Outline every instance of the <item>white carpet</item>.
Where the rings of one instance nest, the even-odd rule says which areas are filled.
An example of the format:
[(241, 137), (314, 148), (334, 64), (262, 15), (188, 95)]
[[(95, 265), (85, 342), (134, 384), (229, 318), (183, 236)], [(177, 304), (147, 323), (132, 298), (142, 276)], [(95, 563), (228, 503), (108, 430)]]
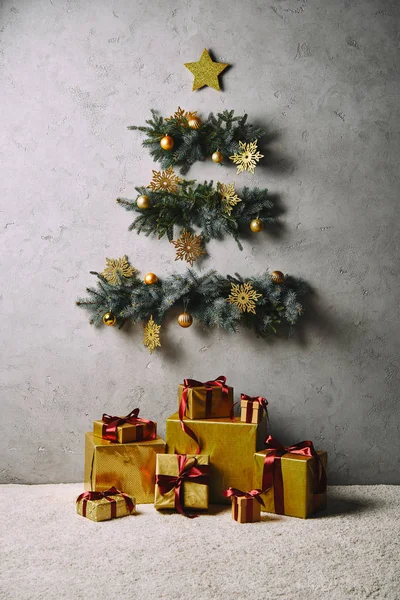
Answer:
[(150, 505), (138, 506), (138, 515), (101, 523), (92, 522), (76, 514), (74, 500), (83, 487), (77, 484), (35, 486), (0, 485), (0, 598), (6, 600), (69, 599), (128, 600), (207, 600), (212, 599), (259, 600), (280, 598), (286, 600), (350, 600), (381, 599), (400, 600), (400, 513), (399, 486), (331, 487), (329, 507), (321, 516), (306, 521), (263, 514), (261, 523), (241, 525), (233, 521), (228, 507), (214, 507), (213, 514), (190, 520), (175, 514), (165, 515), (159, 513)]

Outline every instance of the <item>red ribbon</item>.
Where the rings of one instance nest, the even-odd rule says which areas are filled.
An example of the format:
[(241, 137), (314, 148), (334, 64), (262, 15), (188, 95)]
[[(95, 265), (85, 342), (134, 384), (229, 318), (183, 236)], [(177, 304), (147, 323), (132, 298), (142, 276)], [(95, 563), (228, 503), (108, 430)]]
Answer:
[[(136, 408), (130, 412), (127, 416), (123, 417), (113, 416), (107, 414), (103, 414), (102, 419), (103, 423), (102, 432), (102, 438), (114, 442), (118, 442), (118, 427), (126, 423), (128, 423), (142, 427), (138, 428), (138, 434), (137, 441), (143, 439), (143, 435), (144, 425), (155, 425), (152, 421), (138, 417), (140, 409)], [(151, 435), (151, 436), (145, 439), (156, 439), (155, 426)]]
[(257, 402), (260, 406), (261, 410), (264, 410), (268, 418), (268, 411), (267, 409), (268, 403), (267, 399), (260, 396), (252, 397), (242, 393), (240, 397), (240, 401), (245, 400), (247, 401), (246, 414), (246, 423), (251, 423), (252, 421), (253, 404)]
[(194, 440), (197, 445), (196, 454), (199, 454), (200, 450), (200, 444), (197, 436), (189, 426), (184, 423), (184, 418), (186, 411), (188, 395), (188, 390), (195, 387), (206, 387), (206, 418), (208, 418), (211, 411), (212, 397), (212, 388), (218, 386), (222, 388), (222, 395), (228, 395), (228, 387), (226, 384), (226, 376), (220, 376), (214, 380), (211, 380), (204, 383), (193, 379), (184, 379), (184, 388), (179, 407), (179, 417), (182, 430)]
[(191, 518), (197, 517), (199, 515), (191, 515), (186, 513), (184, 508), (183, 485), (185, 481), (199, 484), (208, 485), (209, 481), (209, 465), (199, 465), (196, 457), (188, 458), (185, 455), (176, 455), (177, 457), (179, 472), (178, 476), (173, 476), (161, 474), (156, 474), (156, 484), (158, 485), (160, 493), (164, 495), (175, 488), (175, 509), (181, 514)]
[[(237, 520), (238, 516), (238, 508), (237, 497), (244, 497), (248, 499), (253, 499), (259, 503), (264, 506), (264, 502), (260, 495), (262, 494), (262, 489), (254, 489), (247, 492), (242, 491), (236, 488), (229, 487), (228, 489), (223, 492), (225, 497), (234, 497), (234, 519)], [(251, 502), (246, 502), (246, 519), (249, 523), (252, 519), (253, 511), (253, 507)]]
[(134, 510), (134, 504), (131, 498), (114, 487), (112, 487), (106, 491), (102, 492), (96, 491), (88, 491), (83, 493), (77, 498), (76, 503), (78, 503), (83, 499), (82, 510), (82, 515), (86, 517), (87, 502), (91, 500), (98, 500), (104, 498), (108, 500), (111, 504), (111, 519), (116, 517), (116, 499), (109, 496), (116, 496), (114, 495), (122, 496), (130, 513)]
[(327, 481), (326, 473), (319, 456), (315, 450), (312, 442), (307, 440), (291, 446), (284, 447), (275, 439), (269, 435), (265, 442), (267, 448), (272, 450), (265, 456), (264, 463), (262, 489), (266, 491), (270, 487), (274, 486), (274, 501), (276, 514), (284, 514), (284, 496), (281, 457), (288, 453), (300, 455), (314, 458), (317, 471), (314, 485), (313, 494), (321, 494), (326, 491)]

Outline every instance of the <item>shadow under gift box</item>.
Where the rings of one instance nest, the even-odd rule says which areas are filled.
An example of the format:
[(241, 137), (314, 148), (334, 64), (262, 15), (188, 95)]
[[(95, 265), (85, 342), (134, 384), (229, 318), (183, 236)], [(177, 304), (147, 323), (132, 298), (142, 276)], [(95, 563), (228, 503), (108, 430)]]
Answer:
[[(201, 454), (208, 454), (210, 458), (210, 483), (209, 487), (210, 503), (225, 504), (231, 504), (231, 499), (224, 497), (224, 491), (231, 486), (242, 490), (251, 489), (253, 484), (254, 454), (258, 448), (263, 448), (266, 435), (266, 418), (259, 425), (241, 422), (238, 416), (233, 422), (230, 418), (200, 419), (196, 420), (184, 419), (185, 424), (196, 434), (200, 444)], [(168, 454), (196, 454), (196, 444), (189, 436), (182, 431), (178, 413), (174, 413), (166, 421), (166, 438)]]
[[(301, 518), (307, 518), (316, 512), (322, 510), (326, 507), (327, 497), (326, 491), (320, 494), (313, 494), (316, 478), (316, 467), (314, 458), (300, 455), (287, 453), (281, 457), (282, 478), (283, 482), (284, 510), (284, 515)], [(258, 452), (254, 456), (254, 486), (262, 489), (262, 485), (265, 456), (272, 450), (263, 450)], [(265, 505), (261, 507), (261, 511), (275, 513), (274, 486), (261, 495)], [(327, 453), (323, 451), (317, 451), (322, 467), (327, 471)]]
[(89, 431), (85, 437), (85, 459), (84, 490), (105, 491), (113, 486), (127, 494), (135, 497), (137, 504), (152, 504), (154, 501), (156, 454), (166, 452), (166, 442), (158, 436), (155, 440), (142, 441), (126, 444), (116, 443), (97, 437)]

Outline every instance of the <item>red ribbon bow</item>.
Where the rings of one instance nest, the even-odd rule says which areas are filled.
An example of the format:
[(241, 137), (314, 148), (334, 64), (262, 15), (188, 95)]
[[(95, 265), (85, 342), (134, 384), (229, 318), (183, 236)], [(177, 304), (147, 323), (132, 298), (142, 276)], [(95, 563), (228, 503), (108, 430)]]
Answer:
[(111, 519), (116, 517), (116, 499), (109, 496), (116, 496), (114, 495), (122, 496), (130, 513), (134, 510), (134, 504), (131, 498), (127, 495), (120, 491), (114, 487), (112, 487), (106, 491), (102, 492), (98, 491), (88, 491), (83, 493), (77, 498), (76, 503), (78, 503), (83, 499), (82, 510), (82, 515), (86, 517), (87, 502), (91, 500), (98, 500), (104, 498), (108, 500), (111, 504)]
[(199, 454), (200, 450), (200, 444), (197, 436), (189, 426), (185, 424), (183, 420), (185, 415), (188, 395), (188, 389), (196, 387), (206, 387), (206, 417), (207, 419), (211, 411), (212, 395), (212, 388), (218, 386), (222, 388), (222, 394), (224, 395), (228, 394), (228, 387), (226, 384), (226, 376), (220, 376), (214, 380), (211, 380), (204, 383), (193, 379), (184, 379), (184, 388), (179, 408), (179, 417), (182, 430), (194, 440), (197, 445), (196, 454)]
[[(229, 487), (228, 489), (223, 492), (225, 497), (235, 497), (234, 506), (234, 519), (237, 520), (238, 516), (238, 507), (237, 503), (236, 498), (241, 497), (245, 497), (249, 499), (253, 498), (263, 506), (264, 506), (264, 502), (260, 495), (262, 494), (262, 490), (258, 489), (254, 489), (247, 492), (242, 491), (236, 488)], [(246, 520), (250, 522), (252, 519), (253, 509), (252, 505), (249, 501), (246, 506)]]
[[(153, 422), (149, 420), (138, 417), (140, 409), (136, 408), (124, 417), (112, 416), (107, 414), (103, 414), (102, 419), (103, 423), (102, 434), (103, 439), (106, 439), (113, 442), (118, 442), (118, 427), (126, 423), (137, 425), (153, 424)], [(152, 434), (148, 439), (156, 439), (155, 427)]]
[(267, 411), (268, 401), (263, 397), (259, 396), (251, 397), (246, 394), (241, 393), (240, 399), (248, 402), (246, 409), (246, 422), (251, 423), (252, 417), (253, 403), (257, 402), (268, 417), (268, 409)]
[(164, 495), (175, 488), (175, 509), (181, 514), (191, 518), (197, 517), (199, 515), (190, 515), (185, 512), (183, 500), (183, 484), (186, 480), (198, 484), (208, 485), (209, 479), (209, 465), (198, 465), (197, 458), (187, 458), (186, 455), (177, 455), (179, 471), (178, 476), (173, 476), (161, 474), (156, 475), (156, 484), (158, 485), (160, 493)]
[(327, 480), (326, 473), (319, 456), (315, 450), (312, 442), (308, 440), (300, 442), (292, 446), (282, 446), (273, 436), (268, 436), (265, 442), (267, 448), (272, 450), (265, 456), (264, 465), (262, 487), (264, 491), (273, 486), (274, 488), (274, 494), (275, 512), (278, 514), (284, 514), (284, 500), (283, 481), (281, 463), (281, 457), (288, 453), (300, 455), (314, 458), (317, 472), (314, 485), (313, 494), (320, 494), (326, 492)]

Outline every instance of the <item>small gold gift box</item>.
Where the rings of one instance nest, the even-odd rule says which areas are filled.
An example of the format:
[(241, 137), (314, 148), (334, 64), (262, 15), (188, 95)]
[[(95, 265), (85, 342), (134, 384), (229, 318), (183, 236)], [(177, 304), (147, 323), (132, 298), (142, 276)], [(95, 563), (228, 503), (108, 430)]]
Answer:
[(135, 497), (138, 504), (147, 503), (153, 503), (154, 498), (156, 455), (166, 451), (166, 442), (158, 436), (155, 440), (150, 440), (126, 444), (120, 443), (114, 443), (96, 436), (92, 433), (86, 433), (85, 444), (85, 469), (84, 484), (85, 490), (105, 491), (114, 486), (127, 494)]
[(230, 416), (233, 405), (233, 388), (230, 386), (225, 386), (224, 382), (225, 378), (223, 377), (220, 382), (223, 386), (217, 384), (211, 385), (214, 382), (206, 382), (206, 384), (193, 380), (185, 380), (185, 383), (178, 386), (178, 407), (181, 403), (182, 399), (186, 389), (187, 401), (184, 416), (190, 419), (195, 419), (224, 418)]
[(89, 491), (82, 494), (78, 497), (76, 503), (77, 513), (91, 520), (99, 522), (121, 517), (127, 516), (134, 513), (136, 503), (134, 498), (120, 492), (116, 488), (112, 488), (105, 492), (95, 492)]
[[(124, 423), (116, 427), (117, 442), (122, 444), (148, 440), (149, 439), (156, 438), (157, 426), (155, 422), (150, 421), (147, 423), (140, 423), (136, 424), (128, 423)], [(105, 424), (101, 419), (93, 422), (93, 434), (97, 437), (104, 438), (104, 428)]]
[[(157, 510), (164, 509), (180, 509), (176, 504), (176, 496), (175, 491), (177, 486), (182, 486), (182, 490), (178, 490), (182, 501), (180, 505), (183, 513), (186, 509), (203, 510), (207, 510), (209, 503), (209, 489), (208, 485), (209, 475), (208, 469), (209, 463), (209, 455), (189, 455), (157, 454), (156, 471), (156, 479), (154, 505)], [(197, 478), (192, 472), (197, 466), (201, 471)], [(170, 489), (163, 492), (163, 485)], [(203, 483), (198, 483), (199, 479)]]
[(243, 496), (235, 497), (237, 496), (232, 496), (232, 515), (233, 519), (240, 523), (244, 523), (257, 522), (261, 520), (260, 511), (261, 505), (254, 497), (250, 498)]

